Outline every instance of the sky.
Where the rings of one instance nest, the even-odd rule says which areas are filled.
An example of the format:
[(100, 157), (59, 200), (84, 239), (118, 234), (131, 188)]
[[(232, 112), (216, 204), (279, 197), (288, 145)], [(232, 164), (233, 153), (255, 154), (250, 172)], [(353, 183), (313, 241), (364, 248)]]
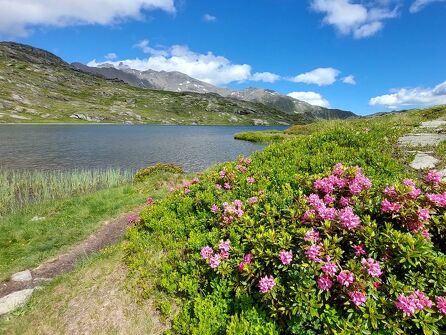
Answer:
[(183, 72), (195, 78), (220, 86), (234, 88), (259, 87), (271, 89), (317, 105), (353, 111), (360, 115), (397, 109), (405, 109), (446, 103), (446, 0), (153, 0), (0, 0), (0, 39), (16, 41), (49, 50), (69, 62), (76, 61), (95, 66), (105, 62), (122, 63), (138, 70), (150, 69)]

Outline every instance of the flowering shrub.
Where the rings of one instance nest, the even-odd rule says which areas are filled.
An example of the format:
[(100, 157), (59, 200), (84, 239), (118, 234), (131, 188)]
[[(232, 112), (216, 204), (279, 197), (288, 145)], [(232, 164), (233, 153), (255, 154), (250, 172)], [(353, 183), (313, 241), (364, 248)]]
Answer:
[[(210, 171), (196, 183), (189, 186), (187, 194), (181, 190), (159, 204), (148, 208), (141, 214), (145, 224), (131, 232), (130, 270), (139, 276), (140, 288), (144, 288), (151, 273), (155, 272), (157, 288), (167, 293), (182, 297), (181, 310), (173, 322), (173, 331), (182, 334), (415, 334), (439, 334), (446, 330), (446, 287), (445, 226), (446, 186), (436, 172), (429, 172), (421, 180), (404, 178), (406, 173), (403, 167), (395, 163), (382, 144), (384, 128), (377, 132), (366, 134), (343, 130), (327, 132), (308, 139), (300, 139), (271, 146), (248, 162), (243, 158)], [(154, 269), (150, 260), (144, 257), (146, 243), (158, 243), (165, 256), (161, 267)], [(343, 159), (346, 165), (335, 164)]]

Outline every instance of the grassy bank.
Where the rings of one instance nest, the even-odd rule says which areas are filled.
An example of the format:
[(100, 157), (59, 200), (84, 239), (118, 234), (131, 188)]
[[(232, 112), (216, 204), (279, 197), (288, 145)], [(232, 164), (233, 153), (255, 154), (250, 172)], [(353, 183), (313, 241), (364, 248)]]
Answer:
[[(407, 113), (357, 120), (325, 122), (291, 128), (285, 132), (295, 137), (282, 143), (277, 143), (252, 156), (252, 163), (244, 159), (224, 164), (205, 174), (198, 183), (174, 193), (154, 207), (141, 212), (144, 224), (130, 231), (129, 258), (130, 277), (136, 291), (143, 297), (152, 297), (156, 292), (160, 309), (173, 320), (173, 332), (179, 334), (341, 334), (364, 333), (374, 334), (435, 333), (444, 325), (444, 318), (435, 310), (435, 322), (428, 311), (413, 320), (401, 318), (393, 302), (398, 292), (408, 293), (419, 288), (410, 273), (418, 273), (424, 289), (438, 294), (439, 287), (446, 284), (441, 275), (445, 257), (439, 249), (419, 235), (414, 236), (392, 221), (386, 224), (378, 209), (383, 188), (415, 175), (404, 166), (404, 156), (396, 144), (399, 137), (410, 131), (422, 121), (446, 116), (446, 108), (441, 107)], [(389, 273), (382, 278), (382, 292), (361, 278), (358, 289), (366, 289), (370, 297), (366, 306), (356, 307), (345, 301), (348, 292), (340, 291), (340, 297), (320, 292), (314, 271), (320, 271), (318, 264), (310, 265), (304, 253), (306, 249), (303, 236), (307, 229), (300, 220), (306, 203), (304, 195), (312, 193), (312, 181), (327, 174), (340, 161), (346, 166), (360, 166), (373, 185), (371, 191), (375, 198), (367, 200), (359, 199), (353, 210), (363, 213), (364, 207), (373, 211), (361, 217), (364, 232), (359, 239), (341, 230), (334, 235), (328, 234), (322, 245), (336, 262), (352, 252), (339, 241), (353, 239), (355, 243), (365, 243), (371, 254), (379, 259), (391, 242), (397, 262), (384, 265)], [(214, 269), (200, 255), (200, 250), (207, 245), (214, 251), (222, 248), (221, 240), (230, 240), (230, 259), (220, 258)], [(259, 292), (259, 279), (272, 274), (276, 277), (273, 293), (263, 294)], [(291, 249), (296, 258), (290, 270), (279, 263), (277, 254), (284, 249)], [(418, 261), (413, 261), (404, 249), (410, 246), (424, 254), (413, 252)], [(438, 225), (439, 237), (443, 234), (444, 223), (439, 214), (435, 219)], [(318, 227), (324, 235), (323, 227), (330, 228), (333, 223), (325, 222)], [(243, 210), (238, 218), (236, 200), (241, 202)], [(416, 266), (433, 266), (434, 270), (415, 269)], [(352, 259), (345, 267), (359, 266)], [(241, 262), (246, 262), (248, 270), (240, 270)], [(145, 252), (149, 246), (160, 252)], [(250, 253), (254, 260), (243, 258)], [(370, 221), (373, 213), (377, 221)]]
[(113, 169), (101, 170), (82, 170), (53, 172), (35, 171), (16, 171), (0, 169), (0, 217), (28, 206), (50, 201), (63, 199), (72, 196), (99, 190), (125, 184), (130, 182), (133, 174), (131, 171)]
[[(32, 186), (40, 185), (47, 190), (38, 198), (39, 202), (22, 208), (2, 217), (0, 221), (0, 281), (5, 279), (11, 274), (17, 271), (36, 266), (43, 261), (65, 250), (70, 246), (83, 240), (98, 228), (103, 221), (143, 205), (148, 195), (158, 199), (166, 195), (170, 187), (176, 183), (180, 175), (159, 171), (147, 177), (143, 182), (133, 185), (128, 181), (129, 175), (112, 173), (104, 175), (89, 174), (85, 172), (79, 178), (79, 174), (63, 174), (51, 175), (50, 181), (55, 183), (45, 184), (44, 179), (38, 179)], [(103, 188), (108, 182), (110, 186), (126, 181), (126, 185), (105, 188), (101, 190), (94, 190), (99, 185)], [(76, 196), (69, 196), (62, 190), (84, 193)], [(45, 193), (50, 190), (54, 190), (55, 194)], [(63, 180), (62, 176), (68, 176), (67, 180)], [(63, 185), (56, 185), (59, 180)], [(58, 198), (53, 200), (56, 193)]]
[(283, 141), (291, 136), (282, 131), (253, 131), (251, 132), (241, 132), (234, 135), (234, 139), (239, 140), (243, 140), (258, 143), (266, 143), (266, 144)]

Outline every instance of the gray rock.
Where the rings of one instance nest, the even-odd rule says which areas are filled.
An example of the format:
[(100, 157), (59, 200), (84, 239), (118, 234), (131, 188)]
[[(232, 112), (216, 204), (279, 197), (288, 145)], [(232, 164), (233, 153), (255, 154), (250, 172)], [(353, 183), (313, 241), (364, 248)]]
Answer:
[(398, 140), (400, 145), (409, 146), (436, 146), (441, 142), (445, 140), (446, 140), (446, 134), (425, 133), (422, 133), (418, 134), (412, 134), (406, 135), (402, 137)]
[(23, 290), (14, 292), (2, 298), (0, 298), (0, 315), (6, 314), (13, 311), (17, 308), (24, 304), (25, 304), (32, 294), (32, 293), (34, 289), (25, 289)]
[(18, 272), (12, 275), (11, 277), (11, 281), (19, 282), (30, 281), (32, 280), (32, 275), (29, 269), (24, 271)]
[(433, 129), (438, 128), (442, 126), (446, 125), (446, 121), (442, 120), (431, 120), (433, 121), (429, 121), (423, 122), (421, 123), (421, 127), (425, 128), (429, 128)]
[(418, 170), (425, 169), (431, 169), (435, 167), (435, 166), (439, 161), (438, 159), (425, 153), (418, 153), (410, 164), (411, 167)]

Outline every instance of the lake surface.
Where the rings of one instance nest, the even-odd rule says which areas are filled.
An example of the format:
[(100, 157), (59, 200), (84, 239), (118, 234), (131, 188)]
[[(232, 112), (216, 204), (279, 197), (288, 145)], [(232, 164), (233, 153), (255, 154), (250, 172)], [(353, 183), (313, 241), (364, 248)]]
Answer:
[(64, 170), (94, 168), (114, 168), (135, 169), (159, 162), (171, 162), (181, 165), (187, 171), (199, 171), (216, 163), (235, 159), (239, 154), (248, 155), (263, 148), (263, 145), (234, 140), (233, 135), (238, 132), (245, 131), (273, 129), (283, 130), (287, 127), (235, 126), (176, 126), (154, 125), (0, 125), (0, 166), (7, 169), (48, 170)]

